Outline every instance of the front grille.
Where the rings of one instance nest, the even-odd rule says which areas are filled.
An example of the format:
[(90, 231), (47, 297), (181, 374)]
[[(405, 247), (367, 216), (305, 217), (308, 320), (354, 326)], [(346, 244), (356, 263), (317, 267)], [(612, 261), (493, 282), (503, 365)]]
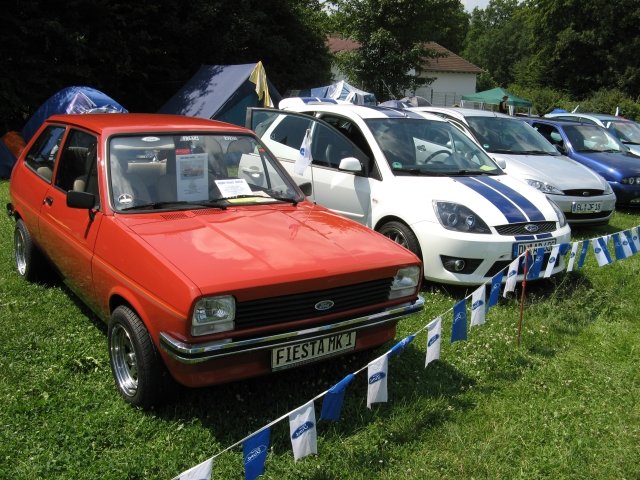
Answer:
[(572, 196), (585, 197), (585, 198), (593, 196), (599, 196), (604, 194), (603, 190), (591, 189), (573, 189), (569, 190), (564, 190), (563, 193), (568, 196)]
[[(236, 328), (242, 328), (255, 327), (290, 321), (312, 318), (387, 302), (389, 294), (392, 278), (378, 280), (324, 290), (262, 299), (251, 301), (241, 302), (236, 305)], [(315, 308), (316, 304), (330, 299), (334, 304), (332, 308), (320, 311)]]
[[(528, 235), (552, 232), (556, 230), (556, 222), (547, 221), (545, 222), (533, 222), (517, 223), (502, 225), (495, 227), (497, 231), (500, 235), (507, 235), (511, 236), (520, 235)], [(533, 225), (537, 226), (537, 230), (533, 231), (524, 228), (529, 225)]]
[(579, 214), (567, 212), (565, 213), (565, 217), (569, 220), (580, 220), (603, 219), (609, 216), (613, 211), (600, 211), (602, 212), (592, 213)]

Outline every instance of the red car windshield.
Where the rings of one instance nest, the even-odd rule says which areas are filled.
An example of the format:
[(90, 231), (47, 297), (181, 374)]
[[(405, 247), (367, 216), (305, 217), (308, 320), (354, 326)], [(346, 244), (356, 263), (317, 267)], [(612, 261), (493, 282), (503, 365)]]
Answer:
[(196, 205), (225, 207), (231, 204), (262, 204), (282, 201), (296, 203), (304, 198), (274, 159), (257, 140), (250, 136), (227, 134), (212, 135), (193, 132), (170, 135), (158, 135), (152, 134), (112, 137), (109, 142), (109, 162), (111, 202), (116, 211), (139, 211), (150, 208), (179, 209)]

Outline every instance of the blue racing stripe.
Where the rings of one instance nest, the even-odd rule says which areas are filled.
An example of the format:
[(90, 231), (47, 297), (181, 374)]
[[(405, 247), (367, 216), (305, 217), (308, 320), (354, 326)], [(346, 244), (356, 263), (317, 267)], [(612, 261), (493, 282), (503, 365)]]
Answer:
[(475, 191), (488, 200), (503, 214), (509, 223), (527, 222), (528, 219), (516, 205), (507, 198), (485, 184), (478, 181), (477, 177), (461, 177), (455, 177), (456, 180)]
[(541, 239), (552, 238), (552, 234), (550, 233), (542, 233), (544, 234), (540, 234), (536, 235), (536, 239)]
[(492, 178), (484, 176), (486, 177), (474, 177), (477, 181), (485, 184), (497, 190), (507, 197), (521, 209), (522, 209), (529, 218), (529, 221), (542, 221), (546, 220), (542, 213), (534, 204), (521, 194), (515, 190)]

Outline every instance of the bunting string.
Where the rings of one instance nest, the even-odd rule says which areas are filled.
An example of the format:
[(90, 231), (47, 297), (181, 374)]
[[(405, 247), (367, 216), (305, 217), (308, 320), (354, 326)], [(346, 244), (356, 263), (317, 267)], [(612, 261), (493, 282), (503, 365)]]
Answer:
[[(210, 480), (214, 460), (242, 444), (245, 475), (246, 480), (253, 480), (264, 473), (265, 463), (269, 447), (270, 431), (273, 426), (288, 418), (291, 442), (295, 462), (310, 454), (317, 454), (317, 443), (315, 409), (315, 402), (324, 397), (319, 420), (339, 421), (342, 404), (347, 387), (357, 375), (367, 370), (367, 407), (371, 408), (374, 403), (388, 402), (387, 380), (389, 360), (398, 355), (420, 334), (427, 331), (425, 368), (433, 361), (440, 358), (442, 319), (452, 313), (451, 343), (467, 340), (467, 302), (471, 298), (471, 327), (483, 325), (489, 310), (498, 303), (501, 288), (504, 283), (503, 296), (507, 297), (514, 293), (518, 273), (522, 272), (520, 307), (520, 316), (518, 324), (518, 346), (520, 342), (526, 281), (550, 277), (554, 269), (561, 264), (566, 272), (582, 269), (590, 246), (600, 267), (631, 257), (640, 251), (639, 226), (610, 235), (553, 246), (549, 253), (544, 271), (542, 267), (546, 253), (543, 248), (525, 251), (491, 279), (412, 334), (399, 341), (383, 354), (359, 369), (349, 374), (339, 382), (302, 405), (286, 413), (217, 453), (208, 459), (176, 476), (173, 480)], [(609, 240), (613, 240), (614, 256), (609, 251)], [(489, 298), (486, 301), (486, 288), (490, 285)], [(564, 258), (568, 254), (568, 261), (563, 266)]]

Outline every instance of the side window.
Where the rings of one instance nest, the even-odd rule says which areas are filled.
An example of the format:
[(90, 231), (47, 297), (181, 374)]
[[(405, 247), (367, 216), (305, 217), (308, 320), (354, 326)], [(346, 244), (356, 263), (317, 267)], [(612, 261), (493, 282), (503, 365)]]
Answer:
[(538, 124), (534, 123), (533, 127), (541, 134), (551, 143), (555, 145), (561, 144), (562, 140), (561, 136), (554, 127), (549, 125), (543, 124)]
[(86, 191), (98, 195), (97, 184), (97, 159), (96, 155), (97, 141), (96, 137), (83, 131), (76, 130), (72, 130), (69, 135), (61, 151), (58, 168), (56, 173), (55, 186), (65, 191), (73, 190), (78, 191)]
[(273, 130), (270, 135), (270, 139), (274, 141), (285, 145), (292, 148), (299, 149), (303, 141), (306, 130), (310, 128), (311, 124), (311, 120), (296, 116), (286, 116)]
[(373, 154), (366, 139), (358, 126), (350, 120), (346, 118), (325, 114), (321, 114), (320, 118), (331, 125), (348, 138), (370, 158), (372, 158)]
[(40, 176), (49, 182), (51, 179), (55, 164), (57, 155), (61, 140), (66, 129), (61, 126), (50, 126), (44, 130), (36, 140), (26, 156), (25, 162), (31, 168)]
[(345, 138), (341, 136), (332, 128), (321, 124), (317, 124), (314, 130), (311, 143), (311, 151), (314, 164), (327, 167), (338, 168), (341, 160), (346, 157), (354, 156), (354, 147)]

